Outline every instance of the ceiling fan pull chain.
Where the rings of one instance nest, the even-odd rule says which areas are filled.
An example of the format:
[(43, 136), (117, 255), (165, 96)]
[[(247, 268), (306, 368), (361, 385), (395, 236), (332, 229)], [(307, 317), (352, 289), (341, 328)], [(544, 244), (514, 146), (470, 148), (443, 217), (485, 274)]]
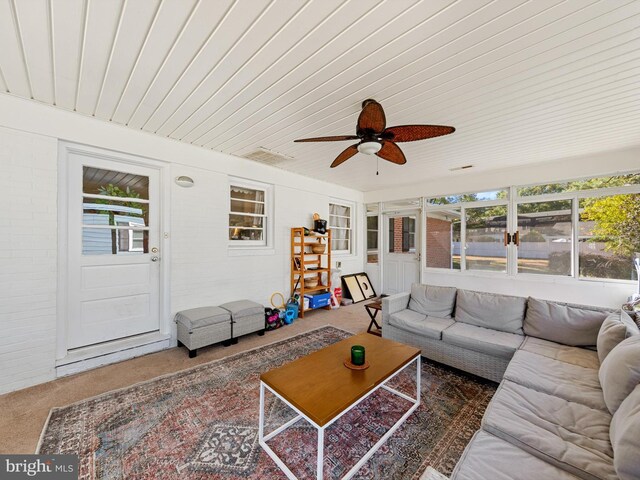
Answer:
[(376, 157), (376, 175), (379, 175), (379, 157)]

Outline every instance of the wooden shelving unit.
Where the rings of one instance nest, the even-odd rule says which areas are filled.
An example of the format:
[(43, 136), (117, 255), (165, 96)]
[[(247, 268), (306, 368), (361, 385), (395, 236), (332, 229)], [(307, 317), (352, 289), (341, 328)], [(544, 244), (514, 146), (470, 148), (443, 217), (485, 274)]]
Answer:
[[(327, 233), (323, 235), (318, 234), (305, 236), (303, 227), (293, 227), (291, 231), (291, 295), (297, 292), (300, 296), (299, 316), (304, 318), (304, 313), (312, 309), (304, 309), (304, 294), (330, 292), (331, 274), (331, 230), (327, 230)], [(318, 279), (318, 285), (314, 287), (305, 287), (304, 282), (304, 278), (312, 278), (314, 277)], [(326, 245), (324, 253), (321, 254), (313, 253), (311, 247), (318, 244), (322, 244)], [(326, 279), (326, 284), (322, 284), (323, 273)], [(320, 308), (330, 309), (330, 306)], [(300, 278), (297, 288), (295, 286)]]

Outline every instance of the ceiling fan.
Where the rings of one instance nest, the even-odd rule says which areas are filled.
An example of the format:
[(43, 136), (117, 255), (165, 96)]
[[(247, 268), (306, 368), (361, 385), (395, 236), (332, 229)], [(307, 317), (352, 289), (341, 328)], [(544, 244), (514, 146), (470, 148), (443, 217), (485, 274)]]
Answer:
[(455, 127), (435, 125), (407, 125), (390, 127), (386, 128), (386, 120), (383, 108), (379, 103), (371, 99), (367, 99), (362, 104), (362, 110), (357, 121), (356, 135), (333, 136), (301, 139), (294, 140), (297, 142), (324, 142), (354, 140), (359, 140), (359, 143), (350, 146), (337, 156), (330, 168), (335, 168), (359, 152), (370, 155), (374, 154), (385, 160), (401, 165), (406, 163), (406, 158), (395, 142), (405, 142), (421, 140), (450, 134), (455, 131)]

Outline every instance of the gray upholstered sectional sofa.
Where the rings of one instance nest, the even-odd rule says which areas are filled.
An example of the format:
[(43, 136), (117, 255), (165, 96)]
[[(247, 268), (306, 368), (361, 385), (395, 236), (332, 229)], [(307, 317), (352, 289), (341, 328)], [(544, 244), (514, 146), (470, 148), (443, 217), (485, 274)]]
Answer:
[(640, 479), (640, 330), (625, 312), (588, 306), (416, 284), (410, 292), (383, 298), (383, 337), (420, 347), (425, 357), (501, 383), (484, 415), (481, 428), (474, 436), (452, 474), (452, 479), (462, 480), (479, 479), (578, 479)]

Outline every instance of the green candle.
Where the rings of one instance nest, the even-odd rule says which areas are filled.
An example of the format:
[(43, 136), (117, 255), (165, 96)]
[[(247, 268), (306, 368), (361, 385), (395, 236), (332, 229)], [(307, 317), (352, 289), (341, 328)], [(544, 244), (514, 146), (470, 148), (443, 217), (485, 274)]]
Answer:
[(364, 365), (365, 361), (365, 347), (360, 345), (355, 345), (351, 347), (351, 363), (358, 366)]

